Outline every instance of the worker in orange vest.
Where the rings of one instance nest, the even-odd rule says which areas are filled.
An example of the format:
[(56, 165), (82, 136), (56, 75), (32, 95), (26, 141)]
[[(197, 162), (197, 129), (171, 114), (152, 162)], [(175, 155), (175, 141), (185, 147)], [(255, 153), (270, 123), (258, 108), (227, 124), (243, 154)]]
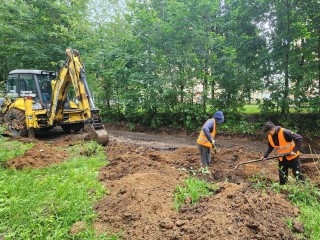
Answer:
[(279, 156), (278, 160), (279, 172), (279, 176), (280, 184), (283, 185), (287, 183), (288, 177), (288, 169), (291, 168), (294, 176), (297, 181), (304, 181), (304, 177), (301, 171), (300, 150), (301, 152), (303, 138), (302, 136), (287, 129), (283, 128), (280, 126), (276, 126), (271, 122), (266, 122), (263, 127), (263, 132), (268, 133), (268, 148), (264, 154), (261, 158), (263, 161), (275, 148)]
[(208, 167), (211, 161), (211, 158), (210, 149), (213, 148), (215, 149), (215, 140), (214, 140), (216, 133), (216, 125), (224, 122), (224, 116), (222, 111), (217, 111), (213, 116), (212, 118), (207, 120), (204, 124), (200, 132), (199, 136), (197, 140), (199, 150), (201, 157), (201, 163), (203, 167)]

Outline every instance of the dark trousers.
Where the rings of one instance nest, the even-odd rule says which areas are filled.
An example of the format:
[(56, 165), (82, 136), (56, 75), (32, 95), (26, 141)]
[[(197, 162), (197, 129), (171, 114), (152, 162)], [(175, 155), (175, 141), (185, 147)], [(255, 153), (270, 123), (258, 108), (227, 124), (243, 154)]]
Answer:
[(279, 171), (279, 176), (280, 184), (283, 185), (287, 183), (288, 179), (288, 169), (291, 168), (292, 170), (292, 172), (297, 181), (300, 180), (300, 181), (304, 181), (304, 177), (302, 174), (301, 169), (301, 165), (300, 156), (297, 157), (291, 160), (287, 160), (284, 156), (282, 161), (278, 161)]
[(201, 157), (201, 162), (203, 167), (205, 167), (209, 166), (209, 165), (211, 161), (211, 159), (210, 148), (203, 146), (199, 144), (198, 147)]

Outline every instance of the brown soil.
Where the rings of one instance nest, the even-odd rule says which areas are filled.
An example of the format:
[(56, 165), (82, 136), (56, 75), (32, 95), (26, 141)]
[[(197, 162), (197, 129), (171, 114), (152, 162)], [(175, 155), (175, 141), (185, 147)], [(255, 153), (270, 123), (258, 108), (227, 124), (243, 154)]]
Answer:
[(11, 160), (6, 162), (6, 167), (11, 168), (20, 169), (18, 170), (25, 168), (39, 168), (47, 166), (52, 164), (53, 163), (60, 162), (64, 161), (67, 157), (67, 154), (65, 150), (59, 150), (54, 147), (50, 144), (46, 144), (46, 143), (40, 141), (34, 140), (34, 144), (35, 143), (34, 147), (24, 153), (23, 155)]
[[(252, 188), (248, 178), (255, 174), (261, 174), (273, 181), (277, 181), (276, 162), (269, 161), (264, 165), (260, 163), (244, 165), (235, 170), (235, 166), (241, 162), (259, 158), (266, 147), (266, 142), (258, 141), (252, 141), (248, 139), (217, 136), (216, 140), (218, 144), (218, 153), (213, 155), (209, 174), (202, 174), (197, 171), (200, 165), (198, 149), (195, 143), (196, 134), (189, 135), (185, 133), (172, 133), (165, 131), (153, 132), (132, 132), (116, 127), (108, 126), (108, 131), (110, 135), (110, 143), (105, 147), (110, 164), (101, 169), (98, 177), (108, 190), (108, 194), (96, 204), (95, 209), (98, 215), (94, 227), (98, 233), (121, 233), (122, 239), (296, 239), (295, 235), (287, 228), (287, 219), (293, 219), (298, 216), (299, 210), (288, 202), (285, 195), (259, 191)], [(8, 162), (8, 166), (20, 169), (26, 167), (42, 167), (52, 163), (62, 161), (67, 158), (66, 147), (84, 138), (83, 134), (71, 135), (65, 135), (56, 130), (49, 139), (48, 135), (40, 136), (33, 149), (28, 151), (22, 156)], [(212, 196), (203, 198), (193, 207), (188, 200), (178, 213), (174, 208), (174, 191), (177, 186), (183, 186), (183, 182), (189, 175), (195, 175), (214, 183), (218, 186), (218, 190), (214, 192)], [(304, 174), (319, 182), (319, 172), (315, 167), (317, 163), (310, 162), (303, 164)], [(69, 232), (78, 232), (72, 228)]]

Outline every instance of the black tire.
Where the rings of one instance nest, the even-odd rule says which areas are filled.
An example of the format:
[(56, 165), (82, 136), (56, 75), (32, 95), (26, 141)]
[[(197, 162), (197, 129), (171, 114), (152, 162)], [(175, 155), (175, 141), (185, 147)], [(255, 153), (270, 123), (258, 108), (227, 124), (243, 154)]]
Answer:
[(0, 114), (0, 123), (1, 125), (4, 124), (4, 116), (1, 112)]
[(74, 123), (72, 124), (65, 124), (61, 125), (61, 127), (64, 131), (65, 132), (70, 134), (71, 133), (76, 133), (80, 131), (83, 127), (84, 126), (83, 123)]
[(28, 132), (26, 124), (26, 121), (25, 112), (19, 109), (13, 108), (6, 113), (6, 114), (4, 118), (4, 121), (8, 128), (9, 133), (14, 137), (23, 136), (23, 137), (28, 136)]

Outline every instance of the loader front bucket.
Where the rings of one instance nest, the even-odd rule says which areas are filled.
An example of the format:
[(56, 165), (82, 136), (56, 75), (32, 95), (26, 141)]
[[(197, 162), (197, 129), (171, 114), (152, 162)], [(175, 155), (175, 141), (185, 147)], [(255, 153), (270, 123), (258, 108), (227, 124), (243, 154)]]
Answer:
[(103, 125), (104, 124), (98, 123), (100, 124), (87, 124), (84, 129), (88, 134), (90, 139), (93, 140), (102, 145), (105, 146), (108, 144), (109, 140), (109, 136)]

